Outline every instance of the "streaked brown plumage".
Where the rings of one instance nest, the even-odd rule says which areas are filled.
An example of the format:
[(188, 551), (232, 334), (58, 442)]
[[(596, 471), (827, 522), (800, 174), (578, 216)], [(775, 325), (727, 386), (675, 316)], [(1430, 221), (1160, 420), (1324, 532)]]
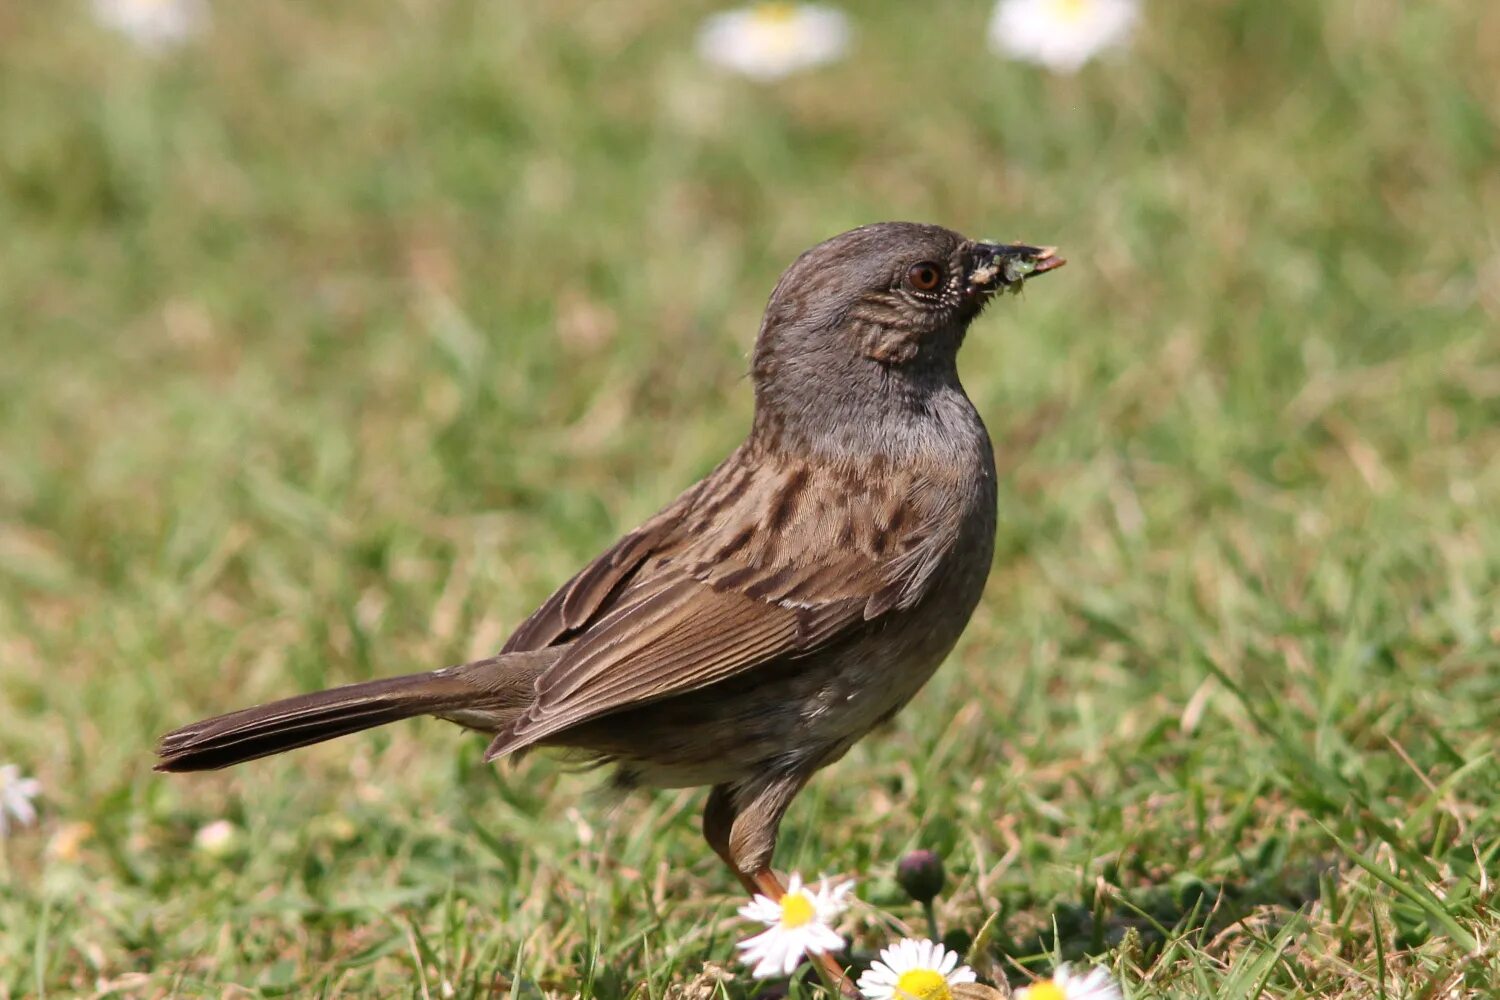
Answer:
[(808, 251), (785, 272), (766, 308), (752, 368), (757, 406), (751, 435), (720, 467), (584, 568), (518, 628), (498, 656), (470, 664), (300, 696), (186, 726), (162, 738), (160, 771), (218, 768), (408, 717), (429, 713), (493, 735), (487, 760), (533, 746), (569, 746), (616, 765), (622, 783), (672, 787), (711, 785), (703, 826), (709, 843), (751, 891), (781, 892), (769, 867), (781, 816), (807, 779), (910, 700), (953, 646), (979, 599), (991, 562), (996, 505), (994, 459), (985, 427), (957, 381), (956, 354), (971, 321), (995, 293), (1063, 262), (1045, 249), (977, 243), (935, 226), (888, 222), (844, 233)]

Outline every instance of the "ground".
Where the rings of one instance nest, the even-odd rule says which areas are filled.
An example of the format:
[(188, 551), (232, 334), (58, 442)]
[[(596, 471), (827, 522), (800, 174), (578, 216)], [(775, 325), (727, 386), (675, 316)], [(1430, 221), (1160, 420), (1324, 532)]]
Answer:
[[(952, 876), (937, 913), (985, 976), (1020, 983), (1061, 957), (1107, 963), (1134, 997), (1451, 997), (1481, 994), (1500, 969), (1493, 882), (1500, 823), (1500, 460), (1500, 6), (1447, 0), (1149, 4), (1133, 46), (1068, 77), (998, 60), (983, 47), (986, 3), (859, 5), (849, 60), (769, 87), (722, 77), (697, 62), (692, 33), (707, 7), (411, 0), (359, 6), (215, 5), (211, 30), (180, 50), (145, 54), (90, 23), (87, 4), (12, 5), (0, 15), (0, 637), (0, 757), (43, 781), (40, 824), (0, 840), (0, 996), (489, 995), (494, 986), (657, 998), (734, 955), (736, 888), (697, 835), (700, 792), (601, 798), (599, 778), (541, 754), (496, 768), (481, 764), (482, 738), (422, 720), (207, 777), (152, 774), (154, 737), (198, 716), (322, 686), (483, 655), (580, 563), (709, 469), (745, 432), (752, 402), (744, 373), (761, 306), (781, 267), (812, 242), (859, 223), (901, 217), (1061, 247), (1071, 265), (988, 312), (960, 359), (1002, 466), (998, 552), (986, 599), (952, 659), (906, 713), (815, 780), (789, 814), (778, 866), (863, 880), (851, 928), (858, 960), (923, 920), (892, 882), (894, 862), (916, 845), (941, 851)], [(228, 843), (194, 846), (199, 829), (229, 820)]]

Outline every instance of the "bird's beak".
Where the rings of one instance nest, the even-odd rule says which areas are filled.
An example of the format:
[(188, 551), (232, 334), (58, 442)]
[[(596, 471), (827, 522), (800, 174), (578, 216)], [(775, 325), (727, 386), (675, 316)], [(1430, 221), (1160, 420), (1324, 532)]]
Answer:
[(968, 289), (971, 294), (986, 294), (1006, 290), (1018, 290), (1026, 279), (1059, 268), (1067, 262), (1051, 247), (1039, 247), (1020, 244), (1000, 244), (984, 242), (974, 244), (970, 254), (970, 267), (967, 279)]

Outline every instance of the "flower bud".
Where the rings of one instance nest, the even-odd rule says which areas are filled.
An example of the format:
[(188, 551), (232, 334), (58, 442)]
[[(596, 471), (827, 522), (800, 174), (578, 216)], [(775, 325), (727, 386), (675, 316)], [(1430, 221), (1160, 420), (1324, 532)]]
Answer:
[(942, 862), (938, 855), (928, 850), (917, 850), (909, 853), (899, 862), (896, 875), (897, 881), (913, 900), (925, 904), (930, 903), (941, 891), (946, 878)]

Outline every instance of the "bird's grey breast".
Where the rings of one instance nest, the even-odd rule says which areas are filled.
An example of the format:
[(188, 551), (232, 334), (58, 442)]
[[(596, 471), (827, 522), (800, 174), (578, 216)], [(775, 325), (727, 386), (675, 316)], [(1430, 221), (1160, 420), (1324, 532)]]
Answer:
[(991, 566), (996, 518), (996, 475), (992, 449), (983, 423), (968, 400), (959, 393), (919, 419), (906, 423), (907, 470), (922, 470), (912, 477), (910, 509), (920, 514), (923, 541), (904, 552), (891, 569), (904, 577), (909, 599), (836, 651), (829, 651), (841, 668), (827, 672), (827, 685), (804, 705), (806, 725), (830, 739), (830, 752), (837, 755), (875, 725), (893, 715), (916, 694), (950, 652), (979, 602)]

